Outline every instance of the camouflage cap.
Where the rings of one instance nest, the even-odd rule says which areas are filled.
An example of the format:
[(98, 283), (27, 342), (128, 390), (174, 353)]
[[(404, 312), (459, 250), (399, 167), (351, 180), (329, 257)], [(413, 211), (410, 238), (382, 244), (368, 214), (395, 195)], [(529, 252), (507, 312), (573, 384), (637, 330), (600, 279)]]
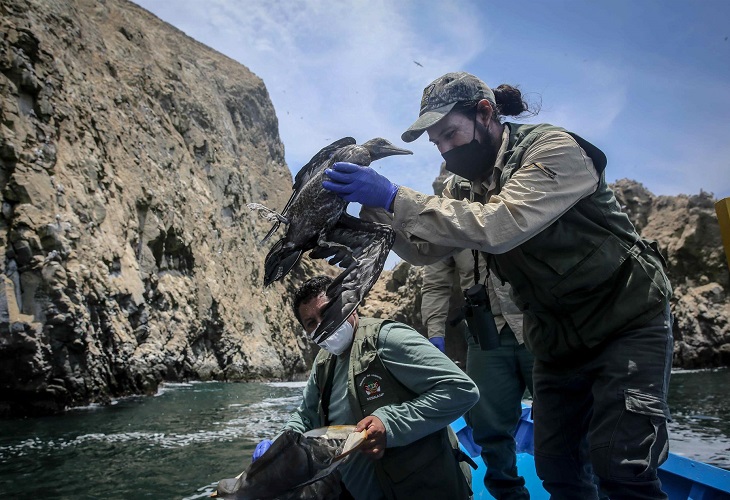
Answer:
[(486, 98), (495, 107), (495, 99), (493, 91), (480, 79), (466, 72), (454, 72), (443, 75), (435, 80), (424, 89), (418, 118), (401, 137), (404, 142), (412, 142), (422, 135), (425, 130), (438, 122), (452, 110), (457, 103), (468, 101), (478, 101)]

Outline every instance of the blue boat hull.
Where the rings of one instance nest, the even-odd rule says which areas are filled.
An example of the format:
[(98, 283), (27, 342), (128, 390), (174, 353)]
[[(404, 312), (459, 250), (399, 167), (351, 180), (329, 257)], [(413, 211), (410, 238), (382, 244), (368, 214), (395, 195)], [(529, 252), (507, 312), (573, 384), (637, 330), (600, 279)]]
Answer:
[[(658, 472), (663, 488), (670, 500), (730, 500), (730, 471), (725, 470), (671, 453), (668, 459), (660, 468)], [(525, 405), (520, 422), (515, 432), (515, 438), (517, 445), (517, 465), (519, 472), (524, 478), (532, 500), (549, 499), (549, 494), (543, 489), (541, 480), (536, 475), (533, 453), (533, 422), (530, 416), (530, 408)], [(479, 468), (472, 472), (472, 486), (475, 500), (487, 500), (493, 498), (484, 487), (484, 476), (487, 468), (479, 454), (479, 448), (471, 439), (471, 431), (462, 417), (452, 423), (452, 428), (456, 432), (463, 450), (470, 455)]]

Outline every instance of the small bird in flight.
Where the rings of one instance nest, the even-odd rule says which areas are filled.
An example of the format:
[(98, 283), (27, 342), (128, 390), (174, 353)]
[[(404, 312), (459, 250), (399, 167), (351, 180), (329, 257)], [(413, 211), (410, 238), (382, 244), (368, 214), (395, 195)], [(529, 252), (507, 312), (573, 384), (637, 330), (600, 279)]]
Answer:
[(420, 67), (423, 67), (423, 65), (417, 61), (413, 60), (414, 63)]

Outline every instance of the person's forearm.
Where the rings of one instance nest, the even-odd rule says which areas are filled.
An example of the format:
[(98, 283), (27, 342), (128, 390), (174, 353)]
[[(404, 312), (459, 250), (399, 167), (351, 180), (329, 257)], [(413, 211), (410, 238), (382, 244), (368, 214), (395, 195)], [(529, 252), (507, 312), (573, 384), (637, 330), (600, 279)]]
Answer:
[(372, 413), (383, 422), (386, 429), (388, 447), (406, 445), (428, 434), (444, 427), (470, 409), (478, 401), (478, 391), (473, 381), (449, 359), (430, 344), (427, 340), (412, 329), (396, 323), (382, 328), (380, 335), (381, 357), (386, 367), (397, 380), (417, 396), (410, 400), (396, 405), (385, 406)]
[(392, 250), (401, 258), (410, 264), (419, 266), (432, 264), (458, 252), (461, 249), (448, 246), (433, 245), (424, 240), (417, 241), (409, 235), (401, 231), (397, 227), (393, 225), (393, 218), (391, 214), (382, 209), (376, 209), (364, 207), (360, 213), (360, 218), (367, 221), (379, 222), (390, 226), (396, 232), (396, 238)]
[(461, 201), (435, 196), (428, 196), (401, 185), (395, 199), (392, 226), (405, 241), (413, 244), (423, 241), (439, 246), (476, 249), (487, 253), (500, 254), (515, 248), (545, 229), (583, 198), (594, 192), (600, 180), (591, 160), (571, 136), (562, 132), (544, 134), (529, 147), (522, 160), (523, 164), (502, 187), (499, 194), (491, 196), (486, 203)]
[(312, 372), (303, 392), (303, 398), (301, 403), (297, 409), (291, 414), (288, 420), (283, 429), (291, 429), (303, 433), (319, 426), (318, 405), (318, 392), (314, 372)]
[[(453, 421), (467, 412), (478, 401), (478, 391), (471, 380), (457, 379), (452, 379), (449, 384), (445, 384), (441, 387), (436, 387), (414, 399), (398, 405), (389, 405), (378, 409), (373, 412), (383, 423), (386, 429), (387, 441), (387, 447), (393, 447), (406, 445), (448, 425)], [(432, 350), (442, 355), (437, 349)]]

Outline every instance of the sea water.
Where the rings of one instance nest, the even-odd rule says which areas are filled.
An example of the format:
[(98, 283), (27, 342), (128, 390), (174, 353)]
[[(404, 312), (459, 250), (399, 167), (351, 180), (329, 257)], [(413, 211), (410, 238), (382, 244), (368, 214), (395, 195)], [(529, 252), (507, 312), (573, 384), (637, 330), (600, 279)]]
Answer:
[[(219, 479), (236, 476), (248, 465), (254, 448), (260, 440), (274, 436), (300, 402), (304, 382), (286, 383), (208, 383), (166, 384), (155, 397), (136, 397), (120, 400), (109, 406), (94, 406), (71, 410), (59, 416), (0, 421), (0, 498), (57, 499), (135, 499), (142, 498), (186, 500), (209, 498)], [(669, 401), (674, 421), (670, 423), (671, 451), (730, 470), (730, 404), (726, 396), (730, 380), (730, 370), (673, 372)]]

